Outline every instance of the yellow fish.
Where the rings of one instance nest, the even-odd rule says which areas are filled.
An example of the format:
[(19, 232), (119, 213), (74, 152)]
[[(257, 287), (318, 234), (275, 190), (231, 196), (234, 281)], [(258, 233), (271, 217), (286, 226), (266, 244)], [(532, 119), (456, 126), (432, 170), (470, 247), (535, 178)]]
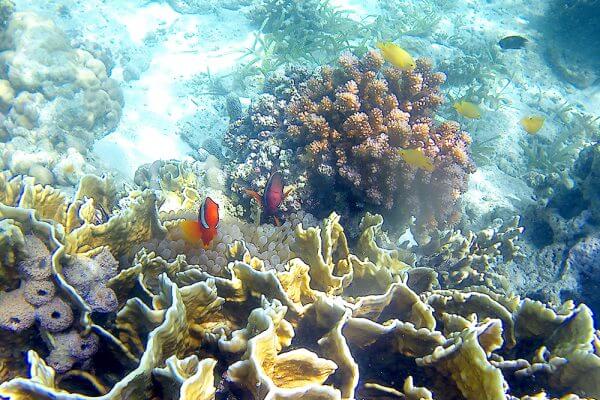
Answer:
[(417, 168), (421, 168), (431, 173), (434, 169), (434, 166), (430, 159), (426, 157), (421, 149), (400, 149), (399, 153), (405, 162), (410, 165)]
[(453, 104), (453, 108), (461, 115), (467, 118), (474, 119), (479, 119), (482, 113), (481, 109), (478, 105), (471, 102), (464, 100), (459, 101)]
[(545, 118), (541, 116), (537, 116), (533, 115), (534, 116), (527, 116), (523, 118), (520, 122), (523, 127), (527, 133), (531, 134), (535, 134), (541, 129), (544, 124)]
[(403, 70), (413, 70), (416, 66), (415, 60), (413, 58), (408, 52), (392, 42), (378, 42), (376, 46), (381, 50), (384, 59), (389, 62), (393, 65)]

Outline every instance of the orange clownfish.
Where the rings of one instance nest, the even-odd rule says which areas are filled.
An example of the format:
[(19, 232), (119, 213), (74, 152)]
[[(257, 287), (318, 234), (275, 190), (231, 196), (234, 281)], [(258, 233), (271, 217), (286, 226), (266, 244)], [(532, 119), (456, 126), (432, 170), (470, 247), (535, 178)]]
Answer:
[(255, 191), (247, 189), (244, 190), (246, 194), (253, 198), (263, 208), (266, 215), (274, 217), (275, 224), (279, 227), (280, 223), (277, 214), (282, 203), (292, 190), (291, 188), (284, 192), (283, 178), (279, 172), (274, 172), (270, 177), (265, 188), (262, 196)]
[(219, 205), (208, 196), (200, 208), (198, 218), (196, 221), (190, 220), (183, 221), (181, 225), (184, 237), (188, 242), (195, 243), (201, 240), (204, 248), (208, 248), (208, 247), (217, 233), (217, 228), (219, 221)]

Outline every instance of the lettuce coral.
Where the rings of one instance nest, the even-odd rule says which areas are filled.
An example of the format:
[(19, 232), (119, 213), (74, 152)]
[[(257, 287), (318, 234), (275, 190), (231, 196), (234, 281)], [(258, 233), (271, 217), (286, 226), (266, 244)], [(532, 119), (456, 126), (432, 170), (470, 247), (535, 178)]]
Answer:
[[(5, 340), (6, 326), (0, 328), (0, 396), (12, 399), (116, 399), (179, 398), (334, 399), (404, 397), (408, 398), (473, 399), (535, 398), (543, 390), (550, 397), (600, 396), (600, 346), (590, 310), (585, 305), (568, 302), (556, 307), (495, 292), (492, 286), (439, 288), (436, 271), (415, 265), (404, 249), (382, 248), (381, 217), (368, 214), (360, 225), (357, 244), (349, 240), (337, 214), (332, 214), (317, 226), (297, 226), (292, 232), (294, 258), (269, 266), (251, 254), (243, 240), (236, 240), (217, 250), (227, 263), (218, 271), (187, 263), (185, 255), (175, 252), (169, 261), (144, 248), (134, 255), (131, 251), (146, 241), (165, 239), (178, 224), (166, 214), (160, 215), (151, 192), (118, 199), (105, 180), (88, 177), (77, 190), (82, 199), (69, 201), (66, 194), (12, 179), (19, 196), (7, 198), (18, 203), (0, 204), (0, 216), (9, 219), (16, 241), (6, 240), (15, 256), (0, 268), (17, 270), (16, 281), (7, 279), (7, 296), (23, 305), (24, 325), (34, 325), (37, 310), (48, 305), (69, 305), (73, 317), (68, 328), (55, 333), (50, 325), (40, 330), (43, 342), (26, 327)], [(100, 317), (86, 294), (92, 291), (81, 278), (114, 291), (117, 305)], [(503, 243), (510, 250), (515, 226), (480, 237), (479, 244)], [(89, 218), (99, 203), (107, 204), (108, 221)], [(27, 351), (29, 378), (24, 375), (21, 353)], [(279, 235), (268, 240), (286, 240)], [(21, 202), (35, 208), (18, 207)], [(70, 217), (76, 209), (80, 218)]]

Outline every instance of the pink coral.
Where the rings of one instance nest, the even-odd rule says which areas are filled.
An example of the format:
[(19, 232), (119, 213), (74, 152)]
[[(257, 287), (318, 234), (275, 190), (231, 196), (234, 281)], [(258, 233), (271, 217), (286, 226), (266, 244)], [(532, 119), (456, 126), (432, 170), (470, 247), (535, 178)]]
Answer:
[[(273, 168), (280, 167), (287, 182), (303, 184), (292, 194), (312, 213), (323, 217), (333, 210), (344, 212), (348, 215), (358, 215), (366, 210), (386, 214), (386, 220), (399, 226), (416, 217), (416, 234), (451, 226), (460, 218), (457, 201), (466, 188), (468, 176), (474, 169), (469, 152), (470, 137), (454, 121), (436, 125), (433, 120), (434, 111), (444, 101), (440, 88), (446, 75), (433, 71), (430, 61), (419, 59), (413, 71), (404, 71), (387, 65), (378, 51), (369, 51), (360, 59), (348, 53), (339, 57), (339, 67), (324, 66), (311, 75), (288, 80), (290, 97), (278, 98), (275, 93), (262, 95), (250, 108), (246, 116), (232, 124), (226, 136), (226, 144), (232, 151), (230, 176), (232, 192), (239, 193), (243, 187), (261, 191)], [(432, 171), (409, 165), (403, 156), (405, 149), (418, 149), (433, 165)], [(256, 124), (256, 121), (266, 121), (270, 115), (272, 124)], [(243, 176), (244, 186), (237, 184)], [(267, 137), (261, 134), (265, 128), (268, 132)]]
[[(449, 226), (457, 221), (456, 194), (466, 191), (467, 176), (474, 168), (468, 152), (469, 138), (455, 122), (448, 122), (438, 126), (434, 125), (431, 114), (444, 101), (438, 87), (446, 80), (443, 74), (433, 72), (430, 62), (418, 59), (416, 70), (402, 71), (394, 67), (382, 69), (383, 61), (378, 52), (370, 51), (360, 60), (349, 54), (342, 55), (339, 61), (341, 68), (332, 70), (326, 69), (309, 80), (292, 99), (287, 108), (286, 143), (302, 155), (313, 189), (312, 197), (321, 198), (318, 205), (327, 211), (332, 208), (340, 209), (340, 204), (331, 204), (330, 199), (340, 200), (332, 192), (347, 190), (352, 194), (353, 204), (366, 203), (368, 208), (394, 215), (403, 214), (405, 222), (412, 214), (424, 231)], [(434, 163), (434, 170), (429, 172), (409, 166), (399, 154), (401, 149), (419, 149)]]

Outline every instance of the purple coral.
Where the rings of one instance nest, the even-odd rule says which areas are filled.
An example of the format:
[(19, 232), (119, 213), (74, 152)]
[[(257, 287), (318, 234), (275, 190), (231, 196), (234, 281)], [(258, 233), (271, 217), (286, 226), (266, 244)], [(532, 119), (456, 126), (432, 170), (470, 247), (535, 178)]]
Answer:
[(47, 363), (59, 373), (63, 373), (72, 368), (75, 363), (84, 361), (92, 357), (97, 351), (99, 347), (99, 337), (93, 333), (87, 336), (82, 336), (75, 330), (70, 330), (66, 332), (56, 333), (52, 335), (53, 338), (51, 347), (52, 347), (50, 354), (46, 359)]
[(21, 332), (31, 327), (35, 321), (35, 308), (25, 300), (22, 289), (17, 289), (10, 292), (4, 292), (0, 293), (0, 328), (14, 332)]
[(44, 329), (50, 332), (59, 332), (68, 328), (73, 323), (73, 311), (69, 305), (59, 297), (54, 297), (51, 301), (43, 305), (36, 309), (35, 314), (36, 319), (40, 325), (40, 328)]
[(116, 310), (118, 306), (116, 295), (112, 289), (106, 287), (108, 280), (117, 274), (118, 263), (108, 249), (104, 249), (92, 258), (78, 255), (70, 258), (63, 268), (63, 275), (65, 279), (83, 298), (94, 311), (101, 312), (111, 312)]
[[(94, 334), (82, 336), (72, 327), (75, 316), (70, 304), (57, 295), (58, 289), (52, 278), (52, 269), (50, 252), (40, 239), (32, 235), (26, 235), (23, 258), (18, 264), (18, 270), (21, 280), (21, 285), (18, 289), (8, 292), (0, 292), (0, 329), (16, 332), (22, 332), (32, 327), (37, 322), (39, 329), (48, 333), (52, 339), (47, 341), (51, 352), (45, 360), (60, 373), (67, 372), (76, 363), (83, 363), (97, 352), (99, 345), (99, 337)], [(117, 273), (118, 263), (106, 248), (92, 258), (75, 256), (64, 266), (65, 277), (86, 300), (94, 311), (109, 312), (116, 310), (118, 305), (114, 291), (106, 286), (107, 281)]]
[(105, 287), (98, 287), (91, 290), (87, 298), (88, 303), (92, 310), (99, 312), (104, 313), (115, 311), (118, 307), (118, 301), (115, 293), (112, 289)]
[(21, 286), (17, 289), (10, 292), (0, 292), (0, 328), (20, 332), (31, 327), (37, 321), (40, 328), (52, 332), (56, 332), (67, 329), (72, 324), (74, 317), (73, 312), (69, 304), (57, 296), (57, 288), (52, 279), (52, 270), (50, 253), (44, 243), (34, 235), (25, 235), (23, 258), (18, 264), (18, 270), (21, 280)]
[(53, 282), (49, 280), (29, 280), (27, 281), (23, 281), (22, 286), (24, 293), (24, 297), (27, 302), (34, 306), (40, 306), (45, 304), (51, 301), (54, 297), (56, 292), (56, 288)]
[(25, 237), (23, 250), (24, 258), (17, 265), (17, 269), (22, 278), (28, 280), (35, 280), (48, 279), (52, 274), (50, 253), (44, 243), (38, 238), (32, 235), (26, 235)]

